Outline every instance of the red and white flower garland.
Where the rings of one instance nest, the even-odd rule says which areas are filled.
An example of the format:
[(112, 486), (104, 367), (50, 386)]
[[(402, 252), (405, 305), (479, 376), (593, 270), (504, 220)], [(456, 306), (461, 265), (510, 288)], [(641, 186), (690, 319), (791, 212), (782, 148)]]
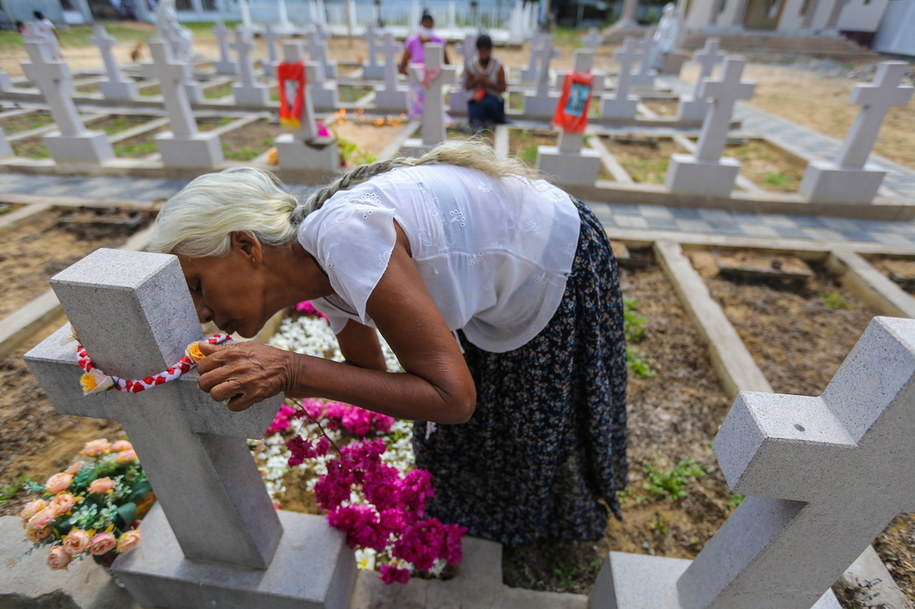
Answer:
[[(172, 366), (157, 374), (138, 380), (123, 379), (114, 375), (107, 375), (96, 368), (82, 345), (77, 343), (78, 366), (85, 372), (80, 380), (84, 395), (98, 393), (111, 389), (133, 393), (137, 393), (144, 390), (176, 379), (196, 366), (199, 361), (205, 357), (196, 342), (188, 346), (183, 357)], [(230, 339), (229, 334), (215, 334), (204, 340), (210, 344), (220, 344)]]

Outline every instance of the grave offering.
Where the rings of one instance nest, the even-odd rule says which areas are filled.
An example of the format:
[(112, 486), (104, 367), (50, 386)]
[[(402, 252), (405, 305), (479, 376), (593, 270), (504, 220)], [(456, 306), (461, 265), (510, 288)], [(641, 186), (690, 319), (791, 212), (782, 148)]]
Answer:
[(93, 35), (89, 40), (100, 49), (106, 69), (107, 78), (98, 83), (105, 99), (130, 101), (137, 98), (137, 88), (134, 80), (126, 77), (122, 73), (112, 50), (116, 40), (108, 34), (104, 26), (96, 23), (93, 27)]
[(655, 73), (654, 72), (653, 62), (658, 51), (653, 30), (649, 29), (638, 43), (642, 54), (642, 60), (640, 64), (639, 70), (631, 75), (631, 84), (638, 87), (650, 88), (654, 86)]
[(250, 32), (243, 26), (237, 26), (235, 33), (235, 40), (231, 46), (238, 56), (238, 63), (240, 70), (240, 82), (233, 84), (233, 94), (236, 104), (263, 107), (269, 105), (270, 97), (267, 85), (259, 83), (256, 78), (251, 53), (255, 48)]
[(229, 30), (225, 26), (223, 22), (219, 21), (213, 29), (213, 33), (216, 37), (219, 48), (220, 56), (219, 60), (214, 62), (215, 72), (219, 74), (235, 75), (239, 73), (238, 63), (231, 59), (229, 41)]
[(528, 117), (548, 117), (553, 115), (559, 95), (550, 93), (550, 73), (549, 66), (551, 59), (559, 57), (559, 51), (553, 48), (551, 35), (547, 34), (540, 40), (540, 44), (533, 53), (537, 68), (536, 77), (536, 89), (534, 93), (525, 93), (524, 100), (524, 114)]
[(270, 78), (276, 78), (276, 67), (278, 63), (277, 41), (281, 39), (281, 34), (274, 30), (272, 24), (269, 23), (265, 25), (265, 30), (263, 36), (267, 46), (268, 58), (262, 62), (263, 75)]
[(105, 133), (86, 129), (71, 96), (73, 90), (72, 75), (65, 62), (51, 59), (48, 47), (40, 42), (25, 41), (25, 46), (31, 62), (21, 63), (25, 75), (38, 87), (49, 106), (58, 129), (43, 137), (53, 160), (59, 164), (100, 164), (114, 157), (113, 151)]
[[(332, 171), (339, 167), (339, 153), (336, 140), (328, 137), (318, 137), (315, 122), (314, 110), (310, 94), (310, 89), (306, 88), (301, 94), (302, 98), (300, 125), (293, 133), (282, 134), (276, 138), (277, 155), (280, 167), (296, 169), (312, 169)], [(283, 42), (284, 64), (302, 64), (303, 50), (301, 41), (288, 40)], [(296, 99), (300, 94), (298, 90), (287, 90), (285, 94), (287, 99)], [(291, 83), (290, 87), (294, 89), (296, 85)]]
[(604, 565), (589, 599), (592, 607), (691, 609), (743, 608), (838, 609), (839, 605), (829, 588), (897, 513), (911, 509), (915, 484), (909, 464), (915, 456), (915, 446), (908, 440), (915, 431), (912, 415), (912, 391), (915, 368), (915, 320), (875, 317), (820, 397), (741, 392), (713, 442), (721, 469), (733, 491), (748, 495), (694, 561), (613, 553)]
[(907, 105), (913, 94), (915, 87), (900, 84), (909, 66), (903, 62), (882, 62), (872, 83), (855, 85), (849, 99), (849, 104), (859, 104), (863, 106), (847, 135), (834, 161), (815, 161), (810, 163), (799, 190), (801, 195), (811, 201), (825, 201), (855, 204), (870, 204), (878, 190), (886, 172), (878, 166), (867, 161), (889, 107)]
[(171, 130), (156, 136), (156, 141), (165, 166), (178, 167), (211, 168), (222, 162), (223, 158), (218, 136), (214, 133), (203, 133), (199, 132), (184, 84), (187, 77), (188, 64), (171, 59), (168, 43), (160, 39), (152, 38), (148, 42), (153, 61), (147, 68), (149, 75), (159, 81)]
[(700, 97), (700, 89), (704, 80), (711, 77), (715, 67), (726, 58), (726, 54), (719, 50), (720, 40), (716, 38), (707, 38), (703, 49), (695, 53), (693, 59), (700, 67), (700, 73), (697, 79), (696, 85), (691, 95), (683, 95), (680, 100), (678, 108), (678, 120), (702, 120), (706, 115), (709, 108), (709, 101)]
[(375, 102), (376, 109), (381, 112), (390, 112), (398, 114), (406, 112), (408, 104), (408, 92), (406, 88), (398, 86), (397, 60), (396, 55), (401, 49), (400, 45), (396, 42), (392, 33), (387, 31), (383, 37), (381, 48), (384, 60), (384, 85), (383, 89), (376, 91)]
[[(142, 524), (143, 544), (115, 561), (111, 569), (141, 605), (174, 608), (210, 606), (265, 606), (287, 608), (307, 606), (335, 609), (346, 606), (355, 575), (355, 563), (342, 535), (326, 526), (323, 518), (274, 510), (244, 438), (262, 436), (283, 399), (279, 396), (240, 413), (232, 413), (198, 390), (193, 376), (180, 377), (172, 383), (153, 386), (140, 393), (113, 390), (84, 396), (79, 384), (83, 371), (74, 362), (74, 343), (60, 344), (71, 330), (63, 327), (24, 356), (60, 412), (99, 418), (114, 418), (124, 425), (159, 500)], [(100, 249), (52, 278), (52, 285), (95, 368), (127, 378), (143, 378), (178, 362), (188, 344), (203, 338), (178, 260), (170, 255)]]
[(726, 59), (720, 79), (703, 79), (698, 97), (712, 99), (712, 104), (703, 124), (696, 150), (692, 155), (676, 154), (671, 157), (666, 182), (671, 192), (716, 196), (729, 196), (741, 164), (733, 159), (720, 157), (726, 144), (730, 121), (734, 106), (739, 99), (751, 99), (756, 84), (740, 82), (745, 63), (744, 59)]
[(579, 49), (574, 53), (573, 73), (567, 74), (563, 93), (559, 101), (554, 121), (561, 129), (558, 146), (542, 146), (538, 147), (537, 169), (553, 176), (560, 184), (593, 185), (597, 178), (600, 165), (600, 157), (597, 151), (590, 149), (582, 150), (583, 140), (591, 94), (591, 78), (590, 73), (593, 63), (593, 51)]
[(606, 96), (601, 96), (601, 118), (634, 120), (637, 109), (638, 97), (629, 95), (630, 87), (632, 83), (632, 67), (635, 61), (644, 60), (644, 53), (637, 48), (637, 42), (635, 38), (627, 37), (622, 47), (614, 52), (613, 59), (620, 64), (615, 90), (612, 97)]
[(444, 64), (444, 46), (436, 43), (430, 43), (425, 46), (426, 59), (424, 69), (416, 72), (416, 76), (424, 85), (426, 90), (423, 101), (423, 110), (421, 135), (423, 146), (436, 146), (446, 140), (444, 106), (443, 101), (444, 95), (443, 86), (448, 85), (453, 85), (457, 83), (456, 68)]
[(379, 50), (378, 45), (379, 34), (374, 24), (369, 24), (366, 30), (365, 36), (368, 46), (368, 57), (367, 62), (363, 64), (363, 79), (370, 80), (380, 80), (384, 75), (384, 64), (378, 62), (378, 54)]

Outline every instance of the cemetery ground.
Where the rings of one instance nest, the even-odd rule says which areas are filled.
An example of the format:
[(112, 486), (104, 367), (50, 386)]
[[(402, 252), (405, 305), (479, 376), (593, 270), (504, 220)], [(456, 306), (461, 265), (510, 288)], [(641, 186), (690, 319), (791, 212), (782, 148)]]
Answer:
[[(598, 543), (545, 544), (505, 551), (505, 579), (512, 586), (587, 593), (608, 550), (693, 558), (742, 499), (728, 491), (711, 450), (711, 441), (731, 403), (709, 360), (706, 345), (650, 250), (633, 249), (622, 273), (623, 294), (632, 300), (631, 319), (643, 318), (643, 335), (630, 336), (635, 362), (629, 385), (630, 487), (623, 499), (624, 522), (610, 521), (606, 537)], [(812, 395), (822, 390), (876, 311), (843, 289), (820, 260), (807, 260), (812, 274), (803, 283), (760, 281), (744, 276), (723, 278), (714, 267), (725, 257), (741, 254), (694, 247), (685, 251), (776, 392)], [(40, 480), (66, 466), (87, 439), (119, 437), (120, 427), (108, 421), (58, 415), (22, 363), (22, 354), (64, 321), (62, 317), (50, 322), (0, 363), (0, 515), (17, 513), (26, 498), (14, 488), (26, 478)], [(851, 84), (849, 78), (828, 73), (826, 62), (810, 61), (803, 67), (751, 62), (745, 75), (760, 84), (751, 105), (841, 140), (858, 110), (845, 104)], [(6, 288), (0, 298), (0, 311), (7, 314), (47, 289), (47, 278), (97, 247), (121, 245), (127, 234), (73, 236), (60, 226), (61, 213), (48, 213), (4, 236), (0, 262)], [(915, 523), (910, 515), (900, 515), (874, 545), (908, 598), (915, 601)], [(891, 109), (873, 152), (915, 169), (915, 100), (906, 107)], [(339, 137), (354, 143), (362, 151), (376, 156), (395, 135), (399, 127), (366, 125), (352, 119), (335, 126)], [(258, 120), (236, 135), (229, 148), (262, 154), (278, 128)], [(66, 44), (63, 53), (73, 71), (99, 66), (98, 49)], [(337, 60), (354, 60), (366, 54), (363, 40), (332, 39), (330, 53)], [(511, 151), (523, 159), (531, 145), (553, 143), (555, 135), (515, 131)], [(0, 67), (14, 77), (21, 76), (22, 48), (0, 48)], [(281, 505), (286, 510), (315, 510), (307, 493), (288, 493)], [(196, 32), (195, 51), (210, 57), (219, 55), (215, 39), (205, 31)], [(506, 65), (522, 66), (529, 54), (528, 47), (496, 50)], [(554, 68), (569, 68), (576, 39), (570, 38)], [(598, 69), (610, 68), (610, 48), (601, 48), (594, 62)], [(116, 47), (121, 63), (129, 63), (130, 44)], [(644, 180), (651, 183), (666, 172), (648, 167)], [(141, 41), (149, 26), (129, 23)], [(887, 274), (894, 273), (892, 261), (877, 261)], [(790, 174), (791, 159), (775, 173)], [(696, 71), (687, 66), (683, 77), (694, 80)], [(862, 81), (870, 80), (865, 66), (857, 71)], [(769, 264), (782, 257), (759, 253)], [(652, 151), (670, 142), (647, 144)], [(839, 71), (851, 72), (856, 66), (842, 66)], [(290, 487), (298, 474), (289, 473)], [(234, 160), (251, 159), (246, 152)], [(623, 164), (628, 153), (619, 152)]]

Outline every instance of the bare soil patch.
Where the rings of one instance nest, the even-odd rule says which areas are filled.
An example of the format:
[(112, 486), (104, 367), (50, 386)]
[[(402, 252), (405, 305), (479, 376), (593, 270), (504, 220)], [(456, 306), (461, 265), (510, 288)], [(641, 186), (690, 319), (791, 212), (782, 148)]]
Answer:
[(159, 127), (126, 139), (112, 146), (116, 156), (126, 158), (143, 158), (158, 151), (155, 136), (167, 130), (167, 127)]
[(403, 130), (404, 125), (391, 125), (387, 124), (377, 125), (367, 119), (356, 118), (329, 124), (328, 128), (338, 139), (355, 143), (364, 155), (371, 155), (377, 158), (380, 154)]
[(671, 138), (664, 138), (637, 136), (616, 137), (601, 136), (601, 140), (610, 152), (636, 183), (664, 184), (668, 168), (669, 159), (672, 154), (684, 152)]
[(44, 136), (40, 135), (19, 140), (10, 143), (14, 153), (17, 156), (35, 159), (50, 158), (50, 153), (44, 141)]
[(647, 101), (642, 102), (647, 108), (662, 118), (671, 118), (677, 115), (677, 102), (673, 101), (666, 101), (662, 102), (658, 101)]
[(152, 116), (136, 115), (112, 115), (99, 120), (91, 122), (90, 128), (94, 130), (101, 130), (110, 136), (144, 124), (156, 118)]
[(224, 156), (227, 160), (244, 161), (249, 161), (266, 152), (274, 145), (274, 141), (283, 131), (278, 124), (271, 124), (265, 119), (261, 119), (225, 133), (220, 136)]
[(874, 267), (909, 293), (915, 294), (915, 260), (905, 258), (883, 257), (868, 260)]
[(764, 140), (758, 139), (750, 139), (746, 143), (736, 144), (728, 144), (723, 155), (735, 158), (741, 163), (740, 174), (765, 190), (775, 192), (796, 192), (806, 169), (807, 162), (792, 154)]
[(49, 111), (40, 110), (35, 111), (4, 118), (0, 118), (0, 126), (6, 135), (10, 135), (14, 133), (36, 129), (54, 123), (53, 118)]

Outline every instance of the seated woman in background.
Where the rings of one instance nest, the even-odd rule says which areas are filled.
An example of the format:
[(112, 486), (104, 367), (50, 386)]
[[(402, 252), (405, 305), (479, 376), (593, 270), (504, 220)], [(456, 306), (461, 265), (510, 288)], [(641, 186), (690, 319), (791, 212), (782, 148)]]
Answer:
[(468, 102), (468, 114), (471, 127), (476, 131), (498, 124), (506, 124), (503, 94), (506, 90), (507, 86), (504, 68), (499, 60), (492, 56), (492, 41), (490, 36), (483, 34), (477, 39), (476, 46), (477, 52), (473, 60), (465, 64), (464, 75), (464, 88), (470, 92), (470, 98)]

